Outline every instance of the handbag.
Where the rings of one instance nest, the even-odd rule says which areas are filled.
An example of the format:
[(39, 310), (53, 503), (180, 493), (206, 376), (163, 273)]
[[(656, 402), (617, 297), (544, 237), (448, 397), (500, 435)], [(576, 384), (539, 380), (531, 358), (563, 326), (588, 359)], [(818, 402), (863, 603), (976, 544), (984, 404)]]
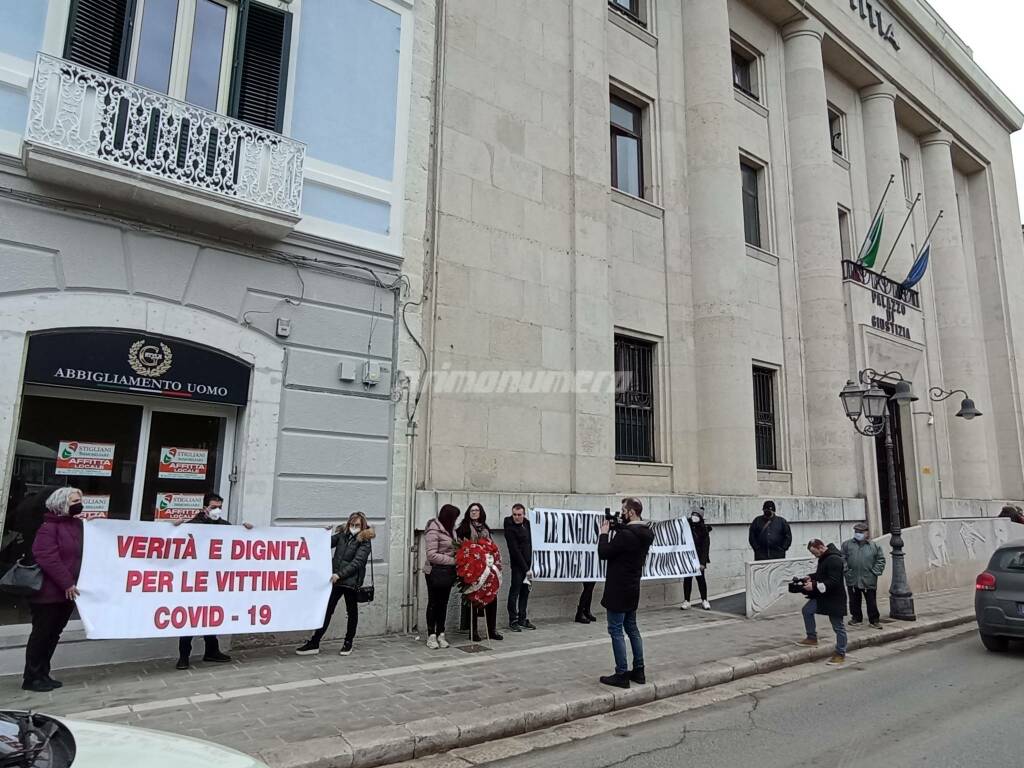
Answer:
[(368, 603), (373, 601), (375, 592), (374, 587), (373, 560), (372, 541), (370, 543), (370, 554), (368, 559), (369, 563), (371, 582), (370, 586), (360, 586), (356, 588), (356, 603)]
[(40, 591), (43, 584), (43, 574), (39, 564), (24, 565), (20, 559), (0, 578), (0, 591), (15, 595), (30, 596)]

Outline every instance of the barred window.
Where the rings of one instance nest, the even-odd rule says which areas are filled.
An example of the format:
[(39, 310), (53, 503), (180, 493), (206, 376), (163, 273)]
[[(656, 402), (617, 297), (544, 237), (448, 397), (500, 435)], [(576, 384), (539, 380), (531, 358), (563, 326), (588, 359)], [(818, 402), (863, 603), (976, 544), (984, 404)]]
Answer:
[(617, 381), (615, 399), (616, 459), (622, 461), (655, 462), (654, 361), (654, 343), (621, 336), (615, 336), (615, 369)]
[(753, 385), (755, 420), (755, 439), (757, 468), (767, 470), (778, 469), (777, 452), (775, 400), (775, 370), (753, 366)]

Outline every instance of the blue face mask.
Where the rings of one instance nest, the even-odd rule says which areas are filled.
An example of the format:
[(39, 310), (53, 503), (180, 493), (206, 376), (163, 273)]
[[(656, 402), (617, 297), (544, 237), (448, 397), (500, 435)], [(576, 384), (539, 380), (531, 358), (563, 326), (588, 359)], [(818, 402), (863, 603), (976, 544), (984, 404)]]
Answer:
[(853, 536), (856, 541), (864, 541), (866, 538), (866, 533), (862, 532), (855, 532)]

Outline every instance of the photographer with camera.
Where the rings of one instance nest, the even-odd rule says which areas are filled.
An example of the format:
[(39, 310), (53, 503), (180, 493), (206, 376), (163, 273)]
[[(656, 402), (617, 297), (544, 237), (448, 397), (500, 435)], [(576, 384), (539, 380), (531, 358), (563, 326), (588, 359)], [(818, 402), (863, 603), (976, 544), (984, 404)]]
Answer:
[[(600, 683), (621, 688), (630, 688), (630, 681), (642, 684), (646, 682), (645, 676), (642, 638), (635, 619), (639, 604), (641, 579), (647, 555), (654, 539), (653, 533), (642, 517), (643, 506), (639, 499), (628, 497), (622, 500), (621, 512), (613, 516), (606, 509), (606, 519), (601, 523), (598, 550), (599, 558), (608, 562), (602, 605), (607, 611), (608, 632), (611, 638), (615, 664), (614, 675), (600, 677)], [(624, 633), (629, 637), (633, 658), (633, 670), (629, 669)]]
[[(827, 545), (819, 539), (812, 539), (806, 547), (818, 561), (816, 572), (803, 580), (802, 589), (808, 599), (802, 610), (806, 633), (805, 639), (797, 642), (799, 646), (817, 647), (816, 614), (828, 616), (836, 638), (835, 652), (827, 663), (833, 666), (841, 666), (845, 661), (847, 646), (847, 634), (844, 620), (847, 610), (847, 597), (844, 578), (845, 562), (839, 550), (832, 544)], [(790, 590), (795, 591), (796, 578)]]

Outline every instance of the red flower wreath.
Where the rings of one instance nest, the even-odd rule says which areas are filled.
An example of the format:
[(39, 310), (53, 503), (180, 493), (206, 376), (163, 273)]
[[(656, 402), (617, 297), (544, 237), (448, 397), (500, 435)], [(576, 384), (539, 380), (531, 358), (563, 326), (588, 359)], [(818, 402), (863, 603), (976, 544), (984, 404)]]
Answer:
[(490, 539), (484, 538), (473, 541), (466, 540), (459, 547), (455, 555), (457, 576), (459, 580), (459, 588), (468, 601), (481, 606), (488, 605), (496, 599), (500, 585), (501, 566), (499, 547)]

